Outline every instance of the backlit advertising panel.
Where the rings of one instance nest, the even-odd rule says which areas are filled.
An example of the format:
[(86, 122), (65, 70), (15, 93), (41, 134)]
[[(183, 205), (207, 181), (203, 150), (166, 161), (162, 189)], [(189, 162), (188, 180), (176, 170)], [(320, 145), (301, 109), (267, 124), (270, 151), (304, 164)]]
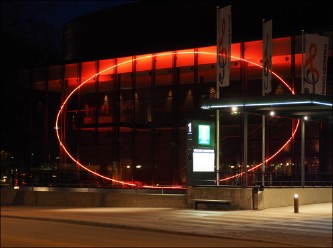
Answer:
[(194, 149), (193, 154), (193, 172), (214, 172), (215, 164), (215, 154), (214, 150), (208, 149)]

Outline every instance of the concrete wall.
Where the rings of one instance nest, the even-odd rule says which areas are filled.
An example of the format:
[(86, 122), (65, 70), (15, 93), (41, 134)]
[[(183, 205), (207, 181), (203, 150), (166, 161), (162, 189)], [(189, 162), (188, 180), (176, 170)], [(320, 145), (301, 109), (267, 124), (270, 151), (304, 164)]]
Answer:
[(235, 188), (213, 187), (189, 187), (186, 194), (152, 194), (132, 193), (86, 192), (54, 191), (28, 191), (1, 189), (1, 205), (21, 205), (44, 206), (62, 206), (85, 207), (152, 207), (175, 208), (189, 208), (194, 209), (194, 203), (192, 200), (196, 198), (205, 199), (215, 199), (232, 200), (231, 209), (256, 209), (261, 210), (267, 208), (290, 206), (294, 205), (294, 194), (299, 194), (299, 205), (332, 202), (332, 188), (265, 188), (264, 191), (259, 191), (257, 195), (252, 194), (252, 188)]
[(187, 203), (190, 208), (194, 208), (194, 203), (191, 199), (211, 199), (232, 200), (231, 209), (252, 209), (252, 189), (248, 188), (244, 189), (245, 188), (232, 188), (212, 187), (188, 187), (188, 194)]
[(321, 203), (332, 202), (332, 188), (268, 188), (264, 190), (263, 199), (263, 208), (269, 208), (287, 206), (292, 206), (294, 203), (294, 195), (297, 194), (299, 195), (299, 204), (302, 205), (308, 204)]
[(259, 191), (257, 195), (252, 193), (252, 188), (234, 188), (212, 187), (188, 187), (188, 196), (187, 203), (189, 207), (193, 208), (194, 206), (192, 199), (198, 198), (203, 199), (217, 199), (232, 200), (231, 208), (236, 209), (254, 209), (261, 210), (267, 208), (281, 207), (288, 206), (293, 206), (294, 202), (294, 194), (299, 194), (299, 205), (332, 202), (332, 188), (282, 188), (265, 188), (264, 191)]
[(186, 208), (186, 195), (178, 194), (134, 194), (112, 193), (81, 192), (67, 192), (45, 191), (29, 191), (7, 190), (1, 190), (1, 205), (15, 205), (50, 206), (96, 207), (152, 207), (175, 208)]

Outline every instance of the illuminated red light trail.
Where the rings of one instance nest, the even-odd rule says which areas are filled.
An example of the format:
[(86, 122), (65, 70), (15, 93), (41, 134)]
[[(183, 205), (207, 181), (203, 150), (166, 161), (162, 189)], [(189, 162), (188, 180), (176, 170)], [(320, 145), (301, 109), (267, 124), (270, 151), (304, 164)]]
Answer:
[[(146, 59), (150, 59), (153, 57), (168, 56), (176, 53), (171, 52), (154, 55), (149, 55), (138, 58), (128, 60), (117, 64), (107, 68), (93, 75), (87, 79), (80, 85), (73, 89), (68, 95), (61, 105), (56, 118), (55, 128), (57, 137), (61, 148), (63, 149), (70, 159), (82, 168), (87, 171), (101, 178), (117, 183), (124, 185), (132, 186), (136, 187), (136, 184), (130, 183), (123, 181), (116, 180), (112, 178), (102, 175), (91, 170), (86, 166), (72, 156), (63, 143), (60, 137), (59, 130), (60, 128), (58, 124), (60, 116), (65, 106), (73, 94), (95, 77), (110, 70), (125, 64), (131, 63), (134, 61)], [(266, 163), (272, 159), (283, 150), (286, 145), (292, 140), (295, 135), (299, 125), (299, 119), (291, 136), (284, 144), (281, 148), (276, 151), (273, 155), (266, 160)], [(292, 94), (296, 94), (287, 83), (278, 75), (272, 71), (272, 74), (286, 87), (290, 90)], [(200, 52), (177, 52), (177, 54), (200, 54), (207, 55), (216, 56), (216, 53), (212, 52)], [(258, 64), (248, 60), (233, 56), (230, 57), (237, 60), (241, 60), (258, 67), (262, 68), (262, 66)], [(225, 178), (219, 180), (221, 181), (225, 181), (241, 176), (244, 172)], [(262, 163), (256, 165), (247, 171), (251, 171), (256, 169), (262, 165)], [(160, 186), (144, 186), (142, 187), (157, 188), (167, 188)], [(178, 186), (172, 186), (169, 188), (183, 188)]]

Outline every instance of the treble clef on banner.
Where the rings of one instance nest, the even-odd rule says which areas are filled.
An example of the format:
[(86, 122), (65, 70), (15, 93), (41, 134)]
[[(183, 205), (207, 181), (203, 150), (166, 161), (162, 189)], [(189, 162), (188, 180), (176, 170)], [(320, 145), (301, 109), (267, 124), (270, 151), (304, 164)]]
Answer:
[(225, 75), (225, 66), (227, 62), (227, 50), (223, 43), (224, 43), (224, 38), (226, 31), (226, 23), (224, 18), (223, 17), (221, 28), (222, 26), (222, 32), (221, 37), (219, 41), (219, 58), (218, 60), (220, 69), (219, 78), (220, 83), (222, 83)]
[(264, 54), (264, 59), (263, 64), (264, 78), (265, 76), (266, 80), (264, 80), (264, 89), (267, 89), (268, 87), (268, 83), (269, 83), (267, 78), (269, 74), (269, 70), (271, 69), (271, 61), (269, 56), (268, 55), (268, 46), (269, 36), (267, 32), (266, 34), (266, 44)]
[(313, 66), (313, 62), (317, 54), (317, 47), (314, 43), (310, 45), (309, 52), (309, 57), (305, 62), (305, 79), (306, 83), (311, 84), (313, 88), (312, 94), (313, 93), (315, 93), (315, 85), (319, 80), (319, 73), (317, 69)]

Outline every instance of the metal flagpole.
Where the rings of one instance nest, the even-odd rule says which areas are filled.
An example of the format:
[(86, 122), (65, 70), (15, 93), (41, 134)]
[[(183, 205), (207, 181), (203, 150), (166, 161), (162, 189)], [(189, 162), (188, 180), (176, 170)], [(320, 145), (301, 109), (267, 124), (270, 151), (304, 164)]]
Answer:
[[(304, 118), (302, 118), (301, 123), (301, 183), (302, 187), (304, 187), (305, 177), (305, 136), (305, 122)], [(302, 61), (301, 80), (301, 85), (302, 83), (301, 89), (301, 93), (304, 94), (304, 30), (302, 30), (302, 38), (301, 36), (302, 42)]]
[(304, 94), (304, 30), (301, 30), (302, 34), (301, 35), (301, 47), (302, 45), (301, 50), (302, 55), (301, 57), (302, 61), (301, 76), (301, 94)]
[[(220, 116), (218, 108), (216, 111), (216, 185), (219, 186), (219, 175), (220, 161), (220, 157), (219, 153), (220, 149), (220, 126), (219, 122)], [(219, 82), (220, 81), (216, 80), (216, 98), (219, 99)], [(219, 38), (217, 34), (217, 64), (219, 60), (219, 48), (218, 43), (219, 45)], [(217, 5), (217, 29), (216, 31), (218, 35), (219, 19), (219, 15), (218, 10), (219, 12), (219, 8)], [(217, 69), (218, 71), (218, 66)]]
[(244, 112), (244, 124), (243, 128), (244, 136), (243, 140), (244, 146), (243, 157), (244, 155), (244, 163), (243, 167), (244, 173), (244, 178), (243, 187), (245, 187), (245, 189), (248, 185), (248, 173), (247, 169), (248, 161), (248, 116), (247, 112)]
[(262, 165), (261, 169), (262, 173), (261, 179), (262, 183), (261, 183), (263, 187), (265, 184), (265, 157), (266, 155), (265, 148), (266, 150), (265, 145), (265, 128), (266, 130), (265, 125), (265, 115), (262, 115)]
[(302, 118), (301, 123), (301, 186), (304, 187), (305, 185), (305, 120), (306, 119)]
[[(261, 169), (262, 173), (261, 179), (262, 185), (263, 187), (265, 184), (264, 180), (265, 180), (265, 145), (265, 115), (262, 115), (262, 165)], [(262, 83), (262, 96), (265, 96), (264, 81)], [(263, 46), (262, 51), (264, 55), (264, 51), (265, 47)], [(263, 27), (264, 25), (265, 19), (263, 19)], [(263, 31), (263, 40), (265, 35)], [(265, 68), (263, 65), (263, 70), (265, 70)], [(265, 76), (264, 72), (263, 75), (264, 76)]]

